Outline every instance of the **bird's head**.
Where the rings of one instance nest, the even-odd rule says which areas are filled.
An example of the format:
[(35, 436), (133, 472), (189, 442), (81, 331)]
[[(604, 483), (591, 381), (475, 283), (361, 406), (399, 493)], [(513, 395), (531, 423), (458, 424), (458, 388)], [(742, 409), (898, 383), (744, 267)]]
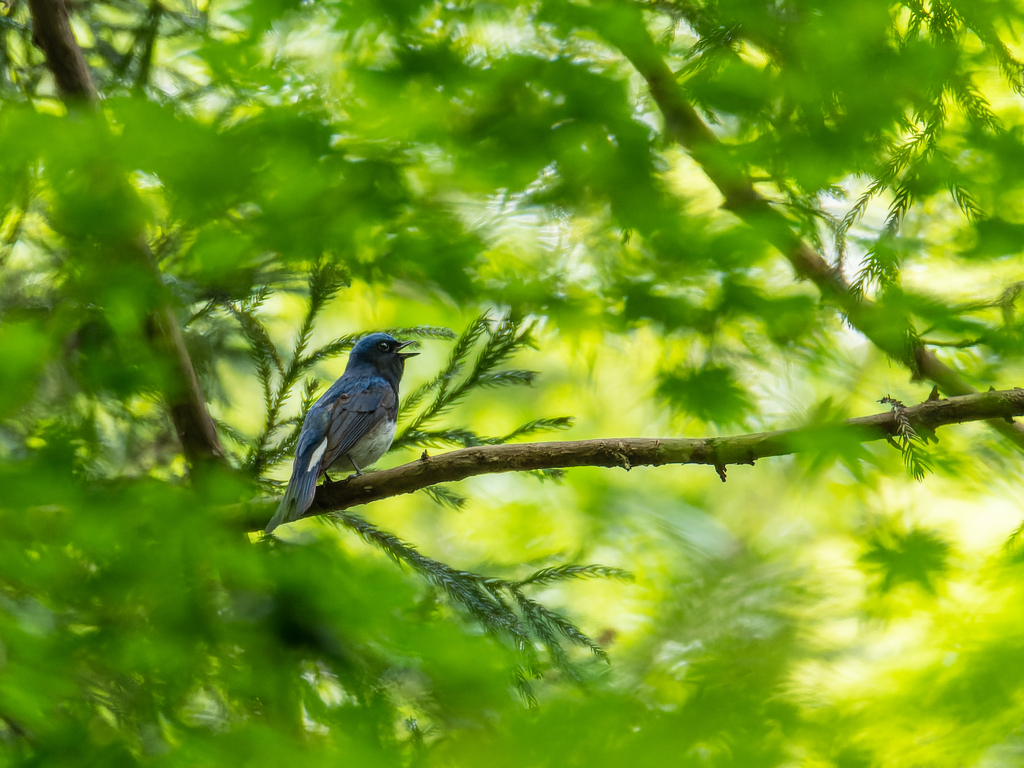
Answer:
[(371, 367), (386, 378), (393, 380), (395, 384), (399, 381), (404, 370), (404, 363), (407, 358), (417, 355), (419, 352), (407, 352), (401, 351), (413, 341), (398, 341), (388, 334), (384, 333), (374, 333), (360, 339), (354, 346), (350, 355), (347, 368), (357, 365), (363, 365)]

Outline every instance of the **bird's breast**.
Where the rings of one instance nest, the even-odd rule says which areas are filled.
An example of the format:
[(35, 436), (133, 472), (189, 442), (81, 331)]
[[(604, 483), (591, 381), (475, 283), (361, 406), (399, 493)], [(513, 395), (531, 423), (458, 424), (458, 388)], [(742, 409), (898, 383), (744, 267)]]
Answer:
[(381, 420), (358, 440), (349, 453), (361, 469), (372, 465), (388, 451), (394, 439), (396, 428), (396, 423), (385, 418)]

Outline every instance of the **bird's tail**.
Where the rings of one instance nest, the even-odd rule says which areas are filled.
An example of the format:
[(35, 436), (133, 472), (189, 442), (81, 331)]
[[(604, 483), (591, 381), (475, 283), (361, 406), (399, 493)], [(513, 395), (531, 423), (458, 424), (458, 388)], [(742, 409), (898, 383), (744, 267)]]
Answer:
[(298, 519), (311, 505), (315, 492), (318, 475), (318, 466), (306, 468), (304, 461), (297, 459), (283, 499), (274, 516), (264, 531), (270, 533), (281, 524)]

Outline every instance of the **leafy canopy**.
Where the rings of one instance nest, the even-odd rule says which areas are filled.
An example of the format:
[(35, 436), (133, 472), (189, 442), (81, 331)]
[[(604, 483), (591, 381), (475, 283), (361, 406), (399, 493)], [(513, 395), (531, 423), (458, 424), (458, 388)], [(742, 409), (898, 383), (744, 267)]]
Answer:
[[(481, 478), (287, 527), (266, 540), (232, 528), (233, 508), (282, 489), (304, 412), (339, 372), (355, 339), (374, 329), (421, 342), (403, 385), (400, 431), (386, 464), (456, 447), (571, 436), (691, 435), (815, 424), (925, 400), (932, 385), (917, 353), (930, 349), (975, 388), (1020, 384), (1024, 69), (1016, 38), (1024, 13), (1017, 0), (772, 0), (531, 2), (89, 0), (72, 5), (72, 24), (102, 98), (96, 111), (60, 101), (24, 0), (11, 0), (0, 14), (0, 765), (621, 765), (999, 765), (1017, 760), (1022, 718), (1019, 456), (1011, 441), (981, 424), (920, 436), (907, 423), (890, 447), (827, 439), (799, 456), (732, 470), (726, 485), (704, 468), (570, 471)], [(180, 325), (227, 454), (222, 463), (188, 466), (166, 406), (182, 395), (171, 354), (156, 341), (157, 308), (169, 306)], [(800, 242), (823, 259), (828, 272), (798, 279), (788, 260)], [(840, 302), (823, 284), (849, 286)]]

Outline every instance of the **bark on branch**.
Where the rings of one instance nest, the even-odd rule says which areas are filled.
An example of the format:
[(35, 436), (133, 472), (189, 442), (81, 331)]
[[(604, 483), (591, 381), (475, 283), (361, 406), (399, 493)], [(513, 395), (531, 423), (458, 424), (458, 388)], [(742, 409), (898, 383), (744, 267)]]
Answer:
[[(631, 468), (672, 464), (698, 464), (714, 466), (724, 481), (727, 464), (752, 464), (758, 459), (803, 452), (828, 452), (838, 446), (899, 436), (898, 414), (892, 410), (827, 425), (717, 438), (610, 438), (574, 441), (477, 446), (430, 457), (426, 455), (402, 466), (320, 486), (306, 518), (417, 491), (441, 483), (454, 482), (485, 474), (587, 466)], [(1024, 415), (1024, 388), (933, 400), (899, 410), (899, 417), (906, 419), (916, 432), (927, 435), (940, 426), (977, 420), (1004, 419)], [(270, 499), (246, 506), (238, 521), (250, 532), (263, 529), (280, 499)]]
[(33, 43), (44, 52), (48, 67), (54, 78), (58, 91), (65, 101), (95, 102), (98, 96), (92, 81), (85, 58), (74, 36), (66, 7), (63, 0), (29, 0), (30, 9), (33, 23)]
[[(794, 231), (787, 219), (754, 189), (752, 181), (731, 161), (728, 148), (721, 143), (687, 99), (674, 74), (659, 53), (637, 6), (621, 3), (603, 6), (574, 7), (582, 23), (593, 28), (624, 55), (644, 79), (664, 118), (667, 135), (687, 150), (725, 197), (725, 207), (761, 232), (767, 233), (767, 238), (790, 262), (797, 275), (814, 283), (825, 298), (839, 306), (852, 325), (889, 356), (907, 366), (914, 375), (935, 382), (945, 395), (966, 395), (977, 391), (918, 340), (908, 319), (895, 323), (893, 315), (851, 289), (844, 277)], [(1024, 424), (995, 420), (989, 424), (1024, 450)]]
[[(224, 453), (184, 340), (184, 336), (172, 306), (166, 300), (155, 310), (152, 325), (154, 340), (174, 363), (176, 378), (168, 395), (170, 413), (186, 459), (192, 464), (207, 460), (223, 458)], [(33, 41), (45, 54), (48, 67), (53, 75), (59, 92), (65, 103), (95, 105), (98, 98), (84, 55), (74, 36), (64, 0), (29, 0), (33, 24)], [(138, 238), (124, 246), (145, 264), (157, 282), (161, 280), (160, 270), (142, 234)]]

